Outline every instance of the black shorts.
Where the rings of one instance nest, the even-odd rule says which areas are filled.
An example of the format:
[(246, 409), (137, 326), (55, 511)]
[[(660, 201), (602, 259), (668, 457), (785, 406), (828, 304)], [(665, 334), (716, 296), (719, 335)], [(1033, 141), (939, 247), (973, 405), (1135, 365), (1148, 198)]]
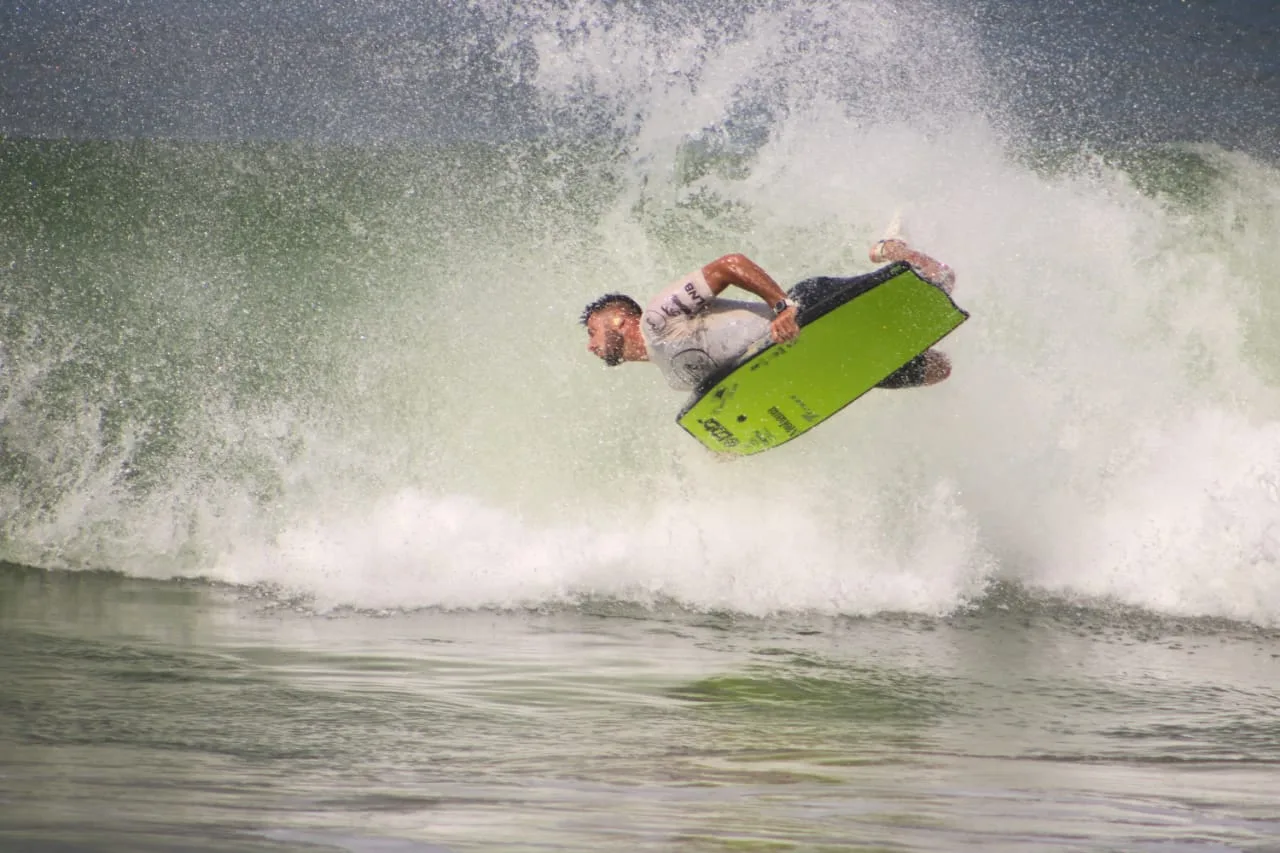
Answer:
[(874, 273), (851, 277), (839, 277), (823, 276), (806, 279), (793, 286), (787, 294), (798, 306), (798, 322), (802, 326), (830, 310), (871, 289), (885, 280), (884, 269)]
[[(787, 295), (799, 305), (798, 320), (801, 326), (854, 297), (869, 290), (883, 281), (890, 269), (886, 268), (866, 275), (850, 277), (817, 277), (804, 280), (791, 288)], [(897, 389), (921, 386), (925, 383), (927, 366), (927, 353), (922, 353), (909, 361), (882, 381), (876, 387), (888, 389)]]

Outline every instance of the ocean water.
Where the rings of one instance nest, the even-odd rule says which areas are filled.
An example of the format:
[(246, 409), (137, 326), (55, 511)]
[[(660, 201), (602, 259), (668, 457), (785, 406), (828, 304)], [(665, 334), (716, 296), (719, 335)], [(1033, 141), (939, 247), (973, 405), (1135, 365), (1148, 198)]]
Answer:
[[(1280, 9), (1263, 2), (1069, 3), (935, 2), (356, 4), (319, 0), (295, 5), (17, 4), (0, 18), (0, 478), (0, 848), (18, 850), (891, 850), (1280, 851), (1280, 504)], [(646, 296), (679, 274), (730, 250), (747, 253), (781, 281), (870, 270), (865, 252), (897, 209), (914, 243), (957, 269), (956, 299), (973, 317), (943, 344), (956, 370), (937, 388), (871, 395), (799, 441), (744, 462), (714, 459), (673, 424), (683, 399), (643, 364), (607, 369), (586, 352), (578, 311), (605, 290)]]

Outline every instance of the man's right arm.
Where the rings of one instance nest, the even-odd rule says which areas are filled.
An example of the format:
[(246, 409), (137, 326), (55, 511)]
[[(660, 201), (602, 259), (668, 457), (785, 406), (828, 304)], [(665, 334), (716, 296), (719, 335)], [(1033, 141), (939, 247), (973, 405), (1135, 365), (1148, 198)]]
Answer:
[[(713, 293), (718, 295), (730, 285), (735, 285), (757, 296), (773, 307), (787, 299), (785, 291), (758, 265), (742, 254), (734, 253), (722, 257), (704, 266), (702, 272)], [(799, 333), (795, 306), (791, 305), (776, 314), (771, 326), (772, 337), (777, 342), (785, 342), (795, 339)]]

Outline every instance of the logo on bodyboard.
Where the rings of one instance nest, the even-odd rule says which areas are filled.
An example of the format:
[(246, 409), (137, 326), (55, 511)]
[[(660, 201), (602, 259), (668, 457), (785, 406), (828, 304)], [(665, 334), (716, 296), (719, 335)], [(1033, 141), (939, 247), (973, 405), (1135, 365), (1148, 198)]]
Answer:
[(782, 429), (787, 433), (789, 437), (793, 437), (798, 433), (797, 429), (794, 425), (778, 407), (774, 406), (769, 409), (769, 413)]
[(716, 415), (720, 414), (725, 408), (728, 402), (732, 400), (737, 389), (738, 385), (735, 383), (731, 385), (720, 385), (709, 395), (711, 399), (715, 401), (715, 405), (710, 414)]
[(734, 447), (739, 444), (739, 440), (722, 424), (716, 418), (706, 418), (698, 421), (698, 422), (707, 432), (711, 436), (722, 445), (726, 447)]

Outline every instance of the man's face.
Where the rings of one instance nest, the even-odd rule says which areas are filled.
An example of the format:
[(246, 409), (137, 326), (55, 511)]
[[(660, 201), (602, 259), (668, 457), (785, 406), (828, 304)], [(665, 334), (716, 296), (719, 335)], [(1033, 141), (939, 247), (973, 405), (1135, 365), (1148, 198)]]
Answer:
[(589, 337), (588, 346), (589, 351), (604, 360), (607, 365), (616, 366), (623, 361), (625, 340), (622, 330), (624, 319), (620, 312), (606, 309), (594, 313), (589, 317), (586, 325)]

